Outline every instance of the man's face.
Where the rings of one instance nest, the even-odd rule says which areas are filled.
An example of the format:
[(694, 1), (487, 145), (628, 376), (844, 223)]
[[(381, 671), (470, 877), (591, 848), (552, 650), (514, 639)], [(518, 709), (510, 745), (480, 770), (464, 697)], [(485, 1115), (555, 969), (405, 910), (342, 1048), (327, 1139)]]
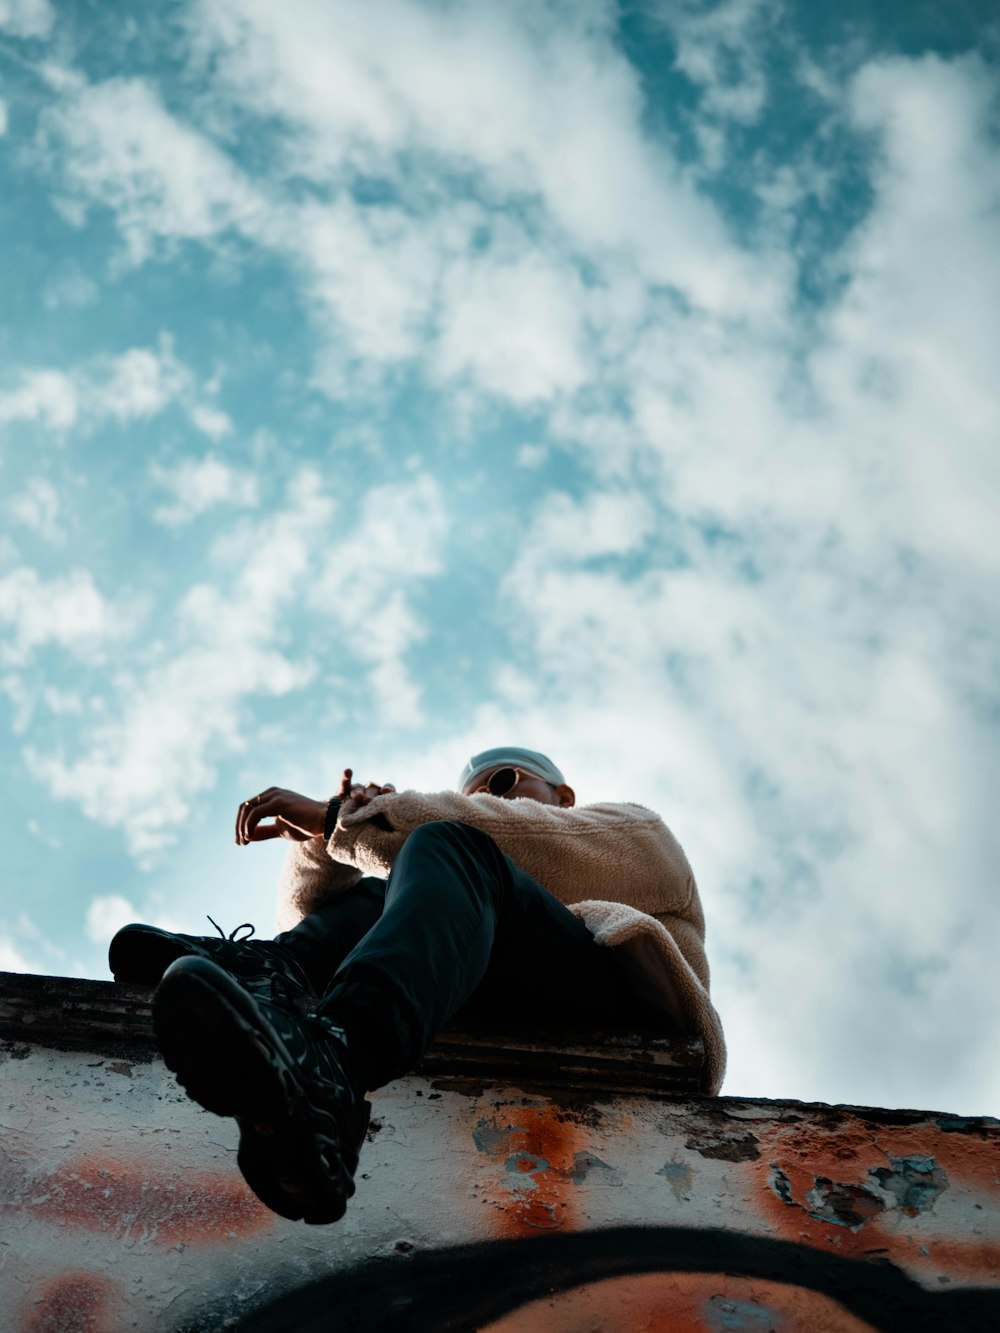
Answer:
[[(564, 784), (554, 785), (524, 768), (517, 767), (518, 779), (515, 785), (501, 795), (502, 799), (514, 800), (522, 798), (528, 798), (546, 804), (568, 807), (575, 805), (575, 796), (571, 788)], [(469, 795), (488, 790), (488, 783), (493, 774), (514, 766), (501, 764), (485, 770), (469, 781), (463, 790), (464, 794)]]

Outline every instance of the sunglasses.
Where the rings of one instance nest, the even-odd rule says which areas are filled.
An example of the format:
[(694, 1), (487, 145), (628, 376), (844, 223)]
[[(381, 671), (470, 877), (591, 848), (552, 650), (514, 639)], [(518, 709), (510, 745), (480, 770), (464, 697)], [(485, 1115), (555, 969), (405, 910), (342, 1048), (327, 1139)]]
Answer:
[(478, 788), (477, 791), (485, 791), (496, 796), (502, 796), (512, 791), (522, 778), (538, 778), (535, 774), (512, 767), (505, 767), (499, 769), (491, 775), (484, 785)]

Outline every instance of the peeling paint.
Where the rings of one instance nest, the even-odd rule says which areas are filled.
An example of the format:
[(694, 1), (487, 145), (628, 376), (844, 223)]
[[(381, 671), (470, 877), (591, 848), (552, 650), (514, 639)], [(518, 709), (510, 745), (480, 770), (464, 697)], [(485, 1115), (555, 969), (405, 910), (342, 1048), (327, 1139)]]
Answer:
[(874, 1168), (868, 1173), (877, 1180), (881, 1188), (895, 1196), (899, 1210), (912, 1218), (933, 1207), (936, 1200), (948, 1187), (948, 1178), (944, 1171), (937, 1168), (934, 1158), (917, 1156), (899, 1157), (889, 1157), (890, 1168)]
[(589, 1181), (592, 1184), (606, 1185), (617, 1188), (622, 1186), (624, 1182), (623, 1173), (589, 1152), (576, 1152), (574, 1156), (574, 1165), (570, 1174), (573, 1185), (580, 1186)]
[(755, 1161), (761, 1158), (757, 1139), (750, 1131), (740, 1134), (705, 1134), (688, 1137), (684, 1146), (708, 1159), (734, 1162)]
[(824, 1177), (818, 1177), (813, 1188), (806, 1194), (806, 1202), (810, 1216), (819, 1221), (825, 1221), (855, 1230), (885, 1211), (885, 1205), (875, 1192), (863, 1186), (835, 1183)]
[(863, 1185), (836, 1183), (825, 1177), (816, 1177), (801, 1203), (794, 1198), (791, 1180), (777, 1165), (772, 1163), (771, 1185), (777, 1196), (787, 1205), (802, 1209), (813, 1219), (856, 1230), (885, 1210), (885, 1204), (874, 1189)]
[(242, 1333), (322, 1333), (336, 1309), (338, 1326), (366, 1331), (381, 1327), (370, 1310), (423, 1310), (400, 1328), (493, 1328), (508, 1333), (578, 1333), (584, 1329), (645, 1329), (649, 1333), (758, 1333), (762, 1329), (839, 1333), (931, 1326), (954, 1332), (1000, 1326), (1000, 1126), (994, 1121), (921, 1112), (627, 1093), (589, 1096), (585, 1087), (530, 1089), (497, 1080), (406, 1076), (378, 1092), (351, 1206), (336, 1228), (308, 1228), (274, 1216), (249, 1194), (235, 1168), (236, 1126), (189, 1103), (155, 1056), (119, 1043), (88, 1050), (59, 1050), (10, 1041), (0, 1092), (0, 1206), (8, 1246), (0, 1274), (3, 1333), (185, 1333), (224, 1326)]
[(714, 1293), (707, 1301), (704, 1308), (706, 1326), (714, 1333), (772, 1333), (785, 1322), (781, 1314), (772, 1307), (749, 1301), (736, 1300)]
[(689, 1196), (687, 1192), (692, 1188), (694, 1174), (690, 1166), (677, 1161), (669, 1161), (659, 1168), (656, 1174), (664, 1177), (669, 1183), (675, 1199), (679, 1202), (686, 1202)]

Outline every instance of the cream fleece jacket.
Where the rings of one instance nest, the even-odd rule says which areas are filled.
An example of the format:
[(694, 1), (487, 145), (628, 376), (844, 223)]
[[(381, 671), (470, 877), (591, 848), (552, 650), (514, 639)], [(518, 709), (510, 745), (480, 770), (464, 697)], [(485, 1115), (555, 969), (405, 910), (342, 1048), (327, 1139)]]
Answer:
[(658, 815), (640, 805), (611, 803), (567, 808), (547, 805), (525, 798), (511, 801), (482, 792), (470, 797), (454, 791), (430, 794), (408, 791), (379, 796), (363, 807), (345, 800), (332, 837), (293, 844), (279, 888), (279, 928), (287, 930), (331, 895), (348, 891), (364, 874), (387, 876), (409, 832), (434, 820), (455, 820), (486, 831), (506, 854), (581, 919), (601, 946), (615, 948), (631, 987), (643, 1002), (666, 1012), (686, 1032), (704, 1041), (703, 1091), (714, 1095), (721, 1087), (727, 1060), (721, 1022), (709, 996), (709, 969), (704, 947), (704, 917), (692, 871), (678, 842)]

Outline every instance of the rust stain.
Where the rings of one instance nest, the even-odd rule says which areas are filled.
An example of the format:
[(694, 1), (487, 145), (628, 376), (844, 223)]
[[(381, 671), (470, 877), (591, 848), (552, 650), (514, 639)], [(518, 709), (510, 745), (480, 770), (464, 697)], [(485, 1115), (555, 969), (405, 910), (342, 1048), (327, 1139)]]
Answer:
[(272, 1224), (275, 1216), (252, 1195), (237, 1172), (193, 1172), (177, 1178), (163, 1176), (156, 1165), (146, 1168), (142, 1163), (90, 1156), (66, 1164), (50, 1175), (32, 1182), (32, 1196), (26, 1206), (45, 1219), (86, 1230), (143, 1236), (161, 1244), (206, 1243), (258, 1232)]
[(776, 1281), (694, 1272), (622, 1276), (584, 1285), (525, 1305), (486, 1327), (483, 1333), (578, 1333), (586, 1328), (635, 1333), (796, 1333), (871, 1333), (871, 1325), (850, 1313), (827, 1295)]
[[(1000, 1247), (974, 1235), (977, 1223), (986, 1228), (998, 1202), (996, 1141), (965, 1141), (930, 1122), (909, 1128), (871, 1124), (852, 1118), (830, 1126), (800, 1125), (775, 1127), (760, 1135), (761, 1160), (746, 1167), (756, 1176), (763, 1217), (779, 1236), (852, 1257), (861, 1257), (875, 1250), (912, 1271), (928, 1272), (945, 1266), (961, 1277), (996, 1279), (1000, 1273)], [(964, 1193), (960, 1211), (969, 1232), (956, 1236), (956, 1218), (950, 1215), (946, 1235), (932, 1229), (937, 1203), (958, 1186)], [(917, 1217), (921, 1222), (919, 1235), (906, 1225)]]
[(65, 1273), (47, 1283), (36, 1300), (27, 1321), (22, 1325), (23, 1333), (114, 1333), (113, 1298), (117, 1293), (115, 1285), (101, 1275), (83, 1271)]
[(506, 1189), (494, 1202), (500, 1204), (502, 1220), (497, 1234), (515, 1235), (536, 1234), (540, 1230), (553, 1230), (574, 1226), (574, 1192), (592, 1160), (583, 1151), (583, 1130), (579, 1123), (567, 1120), (559, 1108), (551, 1105), (511, 1108), (508, 1119), (500, 1115), (479, 1119), (472, 1133), (476, 1148), (504, 1167)]
[(956, 1239), (945, 1236), (921, 1236), (918, 1240), (910, 1237), (910, 1246), (907, 1256), (907, 1266), (912, 1270), (925, 1269), (934, 1273), (944, 1270), (956, 1281), (963, 1282), (970, 1279), (985, 1279), (1000, 1283), (1000, 1246), (995, 1238), (986, 1237), (965, 1239)]

